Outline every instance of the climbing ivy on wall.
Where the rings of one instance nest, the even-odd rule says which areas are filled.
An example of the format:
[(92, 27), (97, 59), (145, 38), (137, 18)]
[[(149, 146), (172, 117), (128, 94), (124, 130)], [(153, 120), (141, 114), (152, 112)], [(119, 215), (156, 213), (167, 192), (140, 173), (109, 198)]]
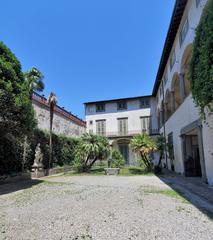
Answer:
[(193, 46), (193, 52), (191, 61), (190, 66), (190, 70), (189, 75), (191, 84), (192, 94), (195, 101), (196, 105), (200, 107), (201, 116), (205, 117), (205, 112), (206, 106), (209, 110), (211, 105), (213, 101), (213, 0), (208, 0), (208, 1), (203, 11), (200, 22), (196, 30), (196, 35), (195, 40)]

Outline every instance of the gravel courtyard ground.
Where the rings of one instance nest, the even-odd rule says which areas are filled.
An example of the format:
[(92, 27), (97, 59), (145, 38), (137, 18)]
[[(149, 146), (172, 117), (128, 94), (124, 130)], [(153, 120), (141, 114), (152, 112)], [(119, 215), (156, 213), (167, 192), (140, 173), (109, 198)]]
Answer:
[(192, 239), (207, 240), (212, 240), (213, 236), (212, 205), (188, 193), (188, 197), (194, 199), (192, 204), (181, 197), (166, 184), (158, 178), (154, 176), (136, 176), (132, 177), (100, 176), (80, 176), (66, 177), (63, 176), (46, 178), (43, 182), (33, 182), (14, 184), (0, 185), (0, 239), (23, 240), (58, 240), (63, 239), (82, 240), (80, 239), (88, 240), (92, 239), (99, 240), (126, 240), (135, 239), (144, 240), (149, 239), (188, 240)]

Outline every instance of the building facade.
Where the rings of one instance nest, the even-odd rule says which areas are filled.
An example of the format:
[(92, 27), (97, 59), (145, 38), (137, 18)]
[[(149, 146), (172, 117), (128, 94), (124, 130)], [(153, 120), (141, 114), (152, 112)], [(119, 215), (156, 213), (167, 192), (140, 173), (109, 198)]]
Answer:
[(129, 140), (136, 134), (146, 132), (152, 135), (158, 132), (166, 138), (167, 145), (162, 164), (171, 170), (189, 177), (201, 177), (203, 181), (213, 185), (213, 112), (206, 112), (206, 120), (204, 121), (200, 118), (199, 109), (196, 107), (192, 97), (190, 83), (188, 75), (190, 60), (192, 55), (193, 43), (195, 36), (195, 30), (198, 25), (207, 0), (176, 0), (169, 27), (162, 54), (159, 67), (151, 96), (135, 98), (110, 100), (111, 101), (92, 102), (86, 103), (86, 113), (87, 131), (107, 136), (111, 141), (113, 145), (119, 149), (124, 156), (127, 164), (135, 164), (136, 157), (129, 147)]
[(154, 135), (158, 134), (157, 118), (155, 114), (156, 110), (155, 108), (156, 104), (155, 99), (151, 96), (142, 96), (144, 97), (139, 97), (119, 99), (108, 100), (104, 101), (90, 102), (85, 103), (86, 122), (87, 126), (87, 132), (105, 136), (109, 139), (111, 144), (114, 148), (119, 149), (123, 156), (125, 160), (127, 165), (137, 165), (137, 157), (130, 147), (130, 141), (132, 137), (138, 134), (145, 132), (150, 135)]
[(164, 160), (168, 167), (170, 169), (186, 176), (201, 177), (206, 182), (213, 184), (213, 114), (208, 112), (206, 122), (202, 121), (199, 114), (199, 110), (195, 105), (193, 101), (188, 77), (189, 65), (192, 53), (192, 47), (195, 36), (195, 30), (199, 22), (204, 7), (207, 1), (205, 0), (177, 0), (174, 9), (166, 39), (156, 79), (153, 91), (153, 96), (156, 97), (157, 105), (157, 110), (156, 114), (158, 118), (160, 133), (166, 137), (170, 150), (173, 154), (166, 155)]
[[(57, 105), (54, 110), (53, 127), (53, 132), (56, 134), (61, 134), (66, 136), (75, 137), (81, 136), (86, 130), (86, 123), (82, 120), (76, 116)], [(32, 101), (35, 112), (36, 117), (38, 124), (38, 128), (49, 131), (50, 123), (50, 119), (49, 106), (45, 97), (40, 95), (36, 93), (33, 93), (32, 97)]]

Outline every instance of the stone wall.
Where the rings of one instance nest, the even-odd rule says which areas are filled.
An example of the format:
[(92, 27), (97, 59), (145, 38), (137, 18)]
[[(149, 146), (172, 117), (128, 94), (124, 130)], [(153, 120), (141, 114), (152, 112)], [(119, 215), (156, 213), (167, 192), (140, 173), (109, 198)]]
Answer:
[[(64, 109), (58, 106), (55, 107), (53, 122), (53, 132), (57, 134), (62, 134), (68, 136), (73, 136), (75, 137), (80, 136), (85, 132), (86, 128), (85, 122), (74, 115), (68, 112)], [(35, 112), (36, 118), (38, 122), (38, 128), (49, 131), (50, 119), (49, 106), (48, 106), (46, 98), (43, 97), (38, 94), (34, 93), (32, 99), (33, 105)]]

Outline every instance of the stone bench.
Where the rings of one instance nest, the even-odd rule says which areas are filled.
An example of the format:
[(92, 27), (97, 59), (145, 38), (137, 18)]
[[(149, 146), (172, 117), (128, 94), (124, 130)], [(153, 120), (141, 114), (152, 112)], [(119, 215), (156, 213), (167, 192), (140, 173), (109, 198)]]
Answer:
[(106, 176), (107, 175), (118, 175), (120, 171), (120, 168), (104, 168)]

